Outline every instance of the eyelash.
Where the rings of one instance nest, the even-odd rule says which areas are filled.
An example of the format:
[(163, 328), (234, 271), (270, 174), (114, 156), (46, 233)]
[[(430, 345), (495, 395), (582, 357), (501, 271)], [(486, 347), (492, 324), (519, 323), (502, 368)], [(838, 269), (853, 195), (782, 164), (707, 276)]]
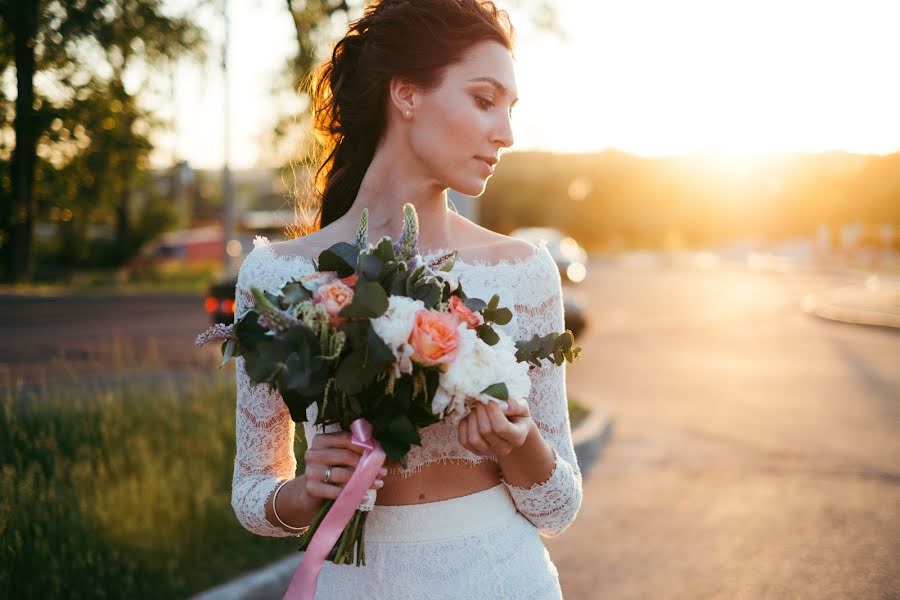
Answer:
[[(476, 102), (482, 110), (488, 110), (494, 106), (494, 103), (488, 99), (481, 96), (474, 96)], [(512, 118), (512, 108), (509, 112), (509, 117)]]

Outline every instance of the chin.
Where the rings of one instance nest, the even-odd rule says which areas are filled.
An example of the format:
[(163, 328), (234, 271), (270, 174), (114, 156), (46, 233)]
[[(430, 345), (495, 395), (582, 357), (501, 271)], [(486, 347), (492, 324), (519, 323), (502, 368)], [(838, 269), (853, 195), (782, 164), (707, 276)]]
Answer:
[(448, 186), (461, 194), (472, 197), (480, 196), (484, 191), (486, 186), (487, 180), (480, 177), (474, 177), (467, 179), (453, 182)]

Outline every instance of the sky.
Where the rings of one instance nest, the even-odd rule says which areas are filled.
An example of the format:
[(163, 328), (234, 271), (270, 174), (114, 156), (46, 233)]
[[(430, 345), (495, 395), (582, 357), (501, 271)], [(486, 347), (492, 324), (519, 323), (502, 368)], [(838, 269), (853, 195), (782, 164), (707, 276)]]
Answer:
[[(678, 0), (560, 0), (555, 3), (563, 35), (534, 29), (527, 15), (528, 0), (513, 5), (500, 0), (499, 7), (508, 9), (519, 36), (515, 53), (519, 102), (514, 111), (515, 150), (590, 152), (613, 148), (645, 156), (703, 153), (742, 156), (788, 151), (817, 152), (836, 150), (883, 154), (900, 151), (900, 38), (895, 29), (900, 20), (900, 3), (895, 0)], [(275, 164), (276, 159), (266, 137), (278, 115), (302, 109), (294, 100), (272, 98), (273, 81), (294, 46), (292, 23), (282, 0), (230, 0), (230, 68), (231, 134), (230, 163), (235, 169)], [(174, 76), (174, 95), (155, 108), (174, 122), (174, 128), (159, 137), (154, 163), (163, 167), (176, 158), (188, 160), (195, 168), (217, 168), (223, 164), (223, 87), (216, 52), (222, 38), (221, 22), (210, 15), (200, 16), (213, 42), (207, 66), (181, 65)]]

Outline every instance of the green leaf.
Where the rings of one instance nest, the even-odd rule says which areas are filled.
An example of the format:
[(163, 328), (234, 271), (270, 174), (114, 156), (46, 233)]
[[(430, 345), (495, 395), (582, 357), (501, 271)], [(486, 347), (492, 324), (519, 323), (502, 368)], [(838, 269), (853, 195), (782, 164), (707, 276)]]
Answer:
[(512, 317), (512, 314), (510, 310), (506, 308), (498, 308), (494, 309), (486, 308), (483, 313), (485, 320), (490, 321), (499, 325), (504, 325), (509, 323)]
[(358, 258), (358, 250), (351, 244), (344, 242), (338, 242), (322, 252), (319, 256), (318, 266), (320, 271), (335, 271), (339, 277), (348, 277), (354, 273)]
[(367, 361), (376, 371), (381, 371), (393, 365), (395, 359), (391, 350), (377, 334), (371, 326), (367, 326), (368, 334), (367, 338), (368, 354)]
[(480, 392), (489, 395), (500, 400), (508, 400), (509, 396), (508, 392), (508, 388), (504, 382), (501, 382), (490, 385)]
[(488, 304), (488, 308), (492, 309), (496, 309), (498, 307), (499, 303), (499, 296), (498, 294), (494, 294), (490, 300)]
[(393, 242), (389, 236), (382, 236), (377, 244), (375, 248), (374, 255), (378, 257), (384, 263), (395, 261), (396, 259), (393, 248)]
[(352, 303), (344, 307), (339, 313), (340, 316), (350, 318), (376, 318), (384, 314), (388, 307), (388, 296), (380, 284), (376, 282), (366, 281), (362, 281), (357, 284)]
[(359, 256), (357, 265), (358, 271), (361, 275), (361, 276), (370, 281), (379, 281), (384, 273), (384, 263), (379, 257), (367, 254), (363, 254)]
[(443, 285), (442, 281), (430, 276), (424, 277), (418, 282), (414, 284), (408, 294), (411, 298), (421, 300), (424, 304), (426, 308), (432, 308), (442, 299)]
[(484, 310), (488, 305), (482, 300), (478, 298), (465, 298), (463, 304), (471, 310), (475, 312), (479, 312)]
[(238, 342), (234, 339), (230, 339), (223, 342), (222, 349), (223, 358), (219, 368), (223, 367), (233, 356)]
[(405, 414), (399, 414), (394, 416), (388, 426), (388, 430), (399, 440), (412, 444), (421, 444), (421, 439), (417, 429)]
[(237, 322), (234, 328), (234, 332), (241, 346), (248, 349), (254, 349), (257, 345), (271, 338), (271, 336), (267, 330), (259, 325), (258, 321), (260, 314), (255, 310), (250, 309)]
[(476, 327), (476, 332), (483, 341), (490, 346), (495, 345), (499, 340), (498, 334), (487, 324), (483, 324)]
[(411, 444), (402, 441), (395, 438), (389, 434), (382, 434), (381, 438), (377, 438), (387, 456), (391, 461), (404, 463), (403, 462), (410, 449)]

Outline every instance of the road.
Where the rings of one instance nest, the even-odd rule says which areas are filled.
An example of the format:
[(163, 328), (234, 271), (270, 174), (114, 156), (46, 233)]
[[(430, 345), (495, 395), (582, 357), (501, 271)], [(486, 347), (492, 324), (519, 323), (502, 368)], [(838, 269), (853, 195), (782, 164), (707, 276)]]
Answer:
[(900, 599), (900, 331), (839, 324), (810, 317), (802, 312), (803, 296), (848, 283), (842, 276), (810, 273), (751, 272), (745, 269), (627, 269), (596, 265), (580, 293), (592, 303), (592, 328), (579, 340), (585, 360), (568, 368), (568, 390), (615, 414), (614, 434), (602, 457), (584, 481), (584, 501), (576, 522), (560, 536), (546, 540), (568, 599)]
[(196, 349), (193, 343), (195, 336), (209, 325), (202, 304), (202, 298), (193, 296), (103, 295), (98, 294), (49, 297), (0, 295), (0, 384), (27, 385), (67, 384), (73, 381), (104, 380), (150, 372), (181, 372), (213, 367), (217, 348)]
[[(584, 502), (576, 522), (560, 536), (546, 540), (568, 600), (687, 599), (900, 599), (900, 346), (899, 331), (839, 324), (806, 316), (801, 307), (804, 295), (853, 282), (837, 274), (761, 272), (727, 266), (708, 269), (596, 264), (577, 293), (591, 310), (591, 327), (580, 340), (584, 358), (569, 368), (568, 391), (615, 416), (614, 432), (602, 457), (584, 480)], [(207, 324), (198, 298), (84, 297), (50, 298), (0, 297), (0, 366), (13, 381), (50, 381), (120, 372), (211, 368), (217, 350), (197, 351), (191, 342)]]

